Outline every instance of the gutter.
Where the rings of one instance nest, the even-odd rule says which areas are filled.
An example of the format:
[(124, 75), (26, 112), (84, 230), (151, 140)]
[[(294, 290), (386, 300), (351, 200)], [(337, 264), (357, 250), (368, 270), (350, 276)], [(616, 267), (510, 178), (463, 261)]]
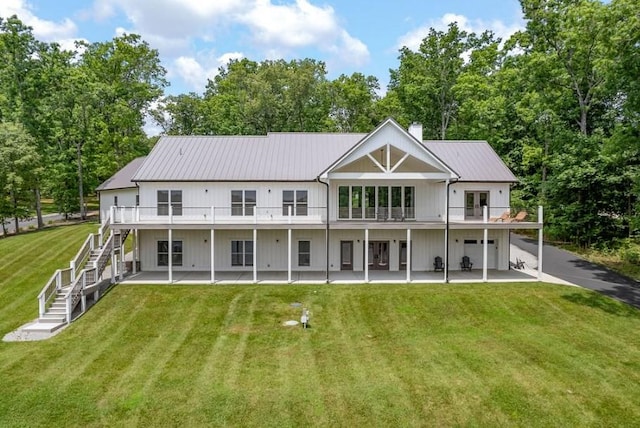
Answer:
[(450, 188), (451, 184), (457, 183), (459, 179), (453, 179), (447, 182), (446, 191), (447, 192), (446, 197), (447, 202), (446, 207), (446, 219), (445, 234), (446, 232), (445, 247), (446, 258), (445, 269), (445, 283), (449, 283), (449, 265), (450, 261), (449, 252), (449, 239), (450, 241), (449, 232), (449, 224), (450, 202)]
[(330, 231), (329, 216), (329, 183), (321, 180), (319, 175), (316, 179), (317, 182), (326, 185), (326, 236), (325, 241), (326, 247), (326, 283), (329, 283), (329, 267), (330, 263), (329, 256)]

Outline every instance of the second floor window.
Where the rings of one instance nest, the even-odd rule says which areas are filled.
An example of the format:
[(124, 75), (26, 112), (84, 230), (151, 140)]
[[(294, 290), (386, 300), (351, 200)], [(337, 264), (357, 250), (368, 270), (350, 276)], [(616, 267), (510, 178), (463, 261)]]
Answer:
[(254, 215), (254, 211), (256, 206), (256, 190), (231, 190), (231, 216), (250, 216)]
[(416, 202), (415, 199), (415, 188), (412, 186), (338, 186), (338, 219), (364, 219), (393, 220), (414, 219)]
[(172, 206), (174, 216), (182, 216), (182, 190), (157, 190), (157, 216), (165, 216), (169, 215), (169, 206)]
[(289, 207), (291, 207), (291, 214), (298, 216), (306, 216), (308, 212), (308, 194), (307, 190), (283, 190), (283, 215), (287, 216), (289, 212)]

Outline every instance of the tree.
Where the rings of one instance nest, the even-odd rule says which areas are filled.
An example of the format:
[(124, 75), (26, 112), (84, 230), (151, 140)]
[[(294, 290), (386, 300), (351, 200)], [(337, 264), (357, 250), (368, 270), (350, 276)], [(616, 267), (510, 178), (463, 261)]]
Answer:
[(33, 139), (21, 125), (9, 122), (0, 123), (0, 193), (0, 222), (6, 235), (5, 223), (7, 219), (14, 218), (16, 233), (19, 233), (19, 220), (29, 218), (33, 201), (31, 191), (40, 166), (40, 158)]
[(331, 103), (331, 110), (329, 114), (331, 119), (335, 124), (336, 130), (343, 132), (369, 132), (383, 119), (376, 114), (374, 107), (379, 98), (377, 92), (380, 88), (378, 81), (374, 76), (366, 76), (361, 73), (353, 73), (351, 76), (341, 75), (330, 83)]
[[(23, 124), (28, 132), (36, 136), (40, 127), (36, 119), (40, 100), (42, 95), (42, 87), (40, 78), (40, 53), (46, 45), (37, 41), (32, 34), (32, 29), (24, 24), (15, 15), (5, 20), (0, 17), (0, 121), (19, 123)], [(34, 202), (38, 228), (42, 228), (43, 224), (40, 202), (40, 182), (39, 177), (35, 177), (33, 183)], [(39, 144), (39, 151), (44, 152), (44, 147)]]
[(553, 61), (546, 67), (540, 68), (541, 74), (539, 81), (572, 90), (576, 105), (572, 110), (577, 111), (575, 120), (581, 133), (586, 136), (592, 131), (589, 121), (590, 110), (604, 98), (603, 89), (605, 85), (605, 69), (611, 65), (608, 61), (612, 26), (608, 7), (597, 0), (520, 0), (527, 23), (528, 43), (522, 45), (533, 53), (541, 53)]

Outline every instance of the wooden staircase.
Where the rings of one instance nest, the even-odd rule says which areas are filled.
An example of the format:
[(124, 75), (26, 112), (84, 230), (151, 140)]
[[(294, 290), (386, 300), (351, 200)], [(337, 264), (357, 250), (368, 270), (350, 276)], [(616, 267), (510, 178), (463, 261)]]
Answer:
[[(39, 319), (23, 329), (27, 331), (49, 333), (54, 331), (69, 323), (73, 320), (78, 304), (81, 304), (80, 314), (85, 312), (87, 307), (87, 296), (92, 297), (95, 303), (100, 297), (104, 280), (100, 281), (102, 274), (109, 265), (113, 255), (124, 251), (124, 243), (130, 230), (112, 232), (109, 228), (110, 223), (108, 218), (101, 226), (97, 234), (90, 234), (72, 261), (69, 268), (57, 270), (38, 296), (39, 304)], [(117, 269), (117, 265), (110, 268)], [(115, 277), (112, 273), (111, 278)]]

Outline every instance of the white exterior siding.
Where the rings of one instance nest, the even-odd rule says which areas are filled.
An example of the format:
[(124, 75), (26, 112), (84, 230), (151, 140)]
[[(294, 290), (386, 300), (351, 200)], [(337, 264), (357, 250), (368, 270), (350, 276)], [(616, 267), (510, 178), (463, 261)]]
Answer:
[(484, 183), (462, 182), (460, 183), (455, 183), (450, 186), (450, 221), (463, 221), (465, 218), (465, 192), (472, 191), (489, 192), (489, 217), (498, 217), (504, 212), (509, 210), (510, 200), (510, 183)]
[(109, 216), (111, 206), (115, 205), (115, 197), (117, 197), (117, 205), (122, 206), (131, 207), (136, 205), (136, 196), (138, 193), (138, 188), (127, 188), (123, 189), (107, 190), (100, 191), (100, 216), (101, 222)]
[(325, 186), (316, 182), (142, 182), (140, 186), (140, 203), (141, 215), (155, 215), (157, 204), (157, 190), (178, 190), (182, 191), (183, 216), (209, 215), (213, 206), (216, 215), (229, 216), (231, 211), (231, 190), (256, 190), (256, 205), (261, 216), (270, 212), (276, 216), (282, 216), (283, 196), (283, 190), (306, 190), (309, 215), (319, 216), (324, 214), (326, 205)]
[[(325, 255), (325, 232), (321, 230), (292, 230), (291, 262), (292, 270), (301, 271), (320, 271), (325, 269), (326, 262)], [(173, 266), (174, 271), (210, 271), (211, 265), (210, 230), (172, 230), (172, 241), (182, 241), (183, 255), (183, 266)], [(257, 265), (259, 271), (284, 271), (288, 270), (287, 257), (287, 246), (288, 238), (286, 230), (258, 230)], [(215, 270), (232, 271), (253, 271), (253, 266), (231, 266), (231, 241), (236, 240), (253, 241), (253, 230), (218, 230), (214, 232), (215, 240), (214, 255)], [(157, 253), (157, 241), (168, 241), (168, 230), (140, 230), (139, 235), (139, 244), (141, 259), (141, 269), (147, 271), (167, 271), (167, 266), (158, 266)], [(310, 241), (311, 245), (311, 266), (298, 266), (298, 244), (299, 240)]]

